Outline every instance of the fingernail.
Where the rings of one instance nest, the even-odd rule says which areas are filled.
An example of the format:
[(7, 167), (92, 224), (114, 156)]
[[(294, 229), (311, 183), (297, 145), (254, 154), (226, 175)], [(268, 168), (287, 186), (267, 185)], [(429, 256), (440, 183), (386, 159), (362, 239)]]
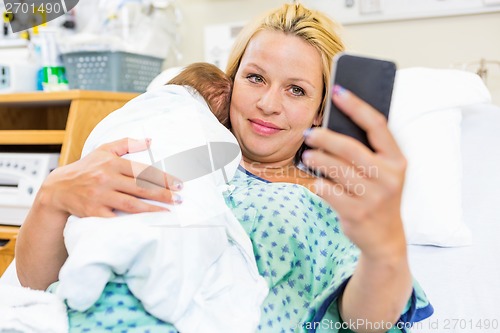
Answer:
[(179, 204), (183, 202), (183, 201), (180, 195), (176, 193), (174, 193), (172, 197), (174, 203)]
[(312, 128), (307, 128), (309, 129), (304, 130), (303, 134), (304, 138), (310, 137), (308, 136), (311, 134)]
[(308, 159), (309, 158), (311, 153), (310, 152), (309, 150), (305, 150), (302, 154), (301, 156), (301, 160), (304, 161), (304, 159)]
[(173, 180), (173, 188), (177, 190), (181, 190), (183, 187), (183, 183), (179, 180)]
[(332, 88), (332, 93), (337, 96), (341, 97), (345, 95), (347, 91), (346, 89), (339, 85), (334, 85), (333, 90)]

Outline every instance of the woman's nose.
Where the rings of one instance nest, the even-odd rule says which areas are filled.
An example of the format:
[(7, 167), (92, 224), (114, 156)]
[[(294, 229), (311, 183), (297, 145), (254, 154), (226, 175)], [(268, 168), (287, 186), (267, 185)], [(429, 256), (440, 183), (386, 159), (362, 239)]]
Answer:
[(279, 88), (269, 87), (260, 95), (257, 103), (257, 107), (265, 113), (269, 114), (281, 112), (283, 106), (281, 93)]

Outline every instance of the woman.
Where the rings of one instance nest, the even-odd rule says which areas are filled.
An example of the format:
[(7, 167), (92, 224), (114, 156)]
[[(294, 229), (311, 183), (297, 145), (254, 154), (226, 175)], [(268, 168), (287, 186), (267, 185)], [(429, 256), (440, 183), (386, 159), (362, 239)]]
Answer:
[[(321, 123), (332, 57), (344, 47), (334, 32), (332, 22), (323, 15), (296, 4), (281, 7), (245, 28), (240, 35), (230, 58), (227, 72), (234, 81), (230, 112), (231, 128), (241, 147), (243, 155), (242, 170), (232, 182), (236, 189), (226, 200), (252, 240), (260, 273), (266, 278), (271, 290), (263, 307), (260, 330), (268, 332), (293, 331), (299, 328), (330, 332), (347, 327), (358, 332), (387, 332), (395, 322), (400, 329), (407, 322), (425, 318), (433, 311), (416, 285), (413, 289), (406, 254), (406, 245), (400, 214), (400, 203), (406, 162), (386, 125), (385, 119), (376, 111), (341, 87), (334, 87), (333, 101), (366, 131), (375, 153), (356, 141), (324, 129), (307, 130)], [(21, 283), (42, 290), (55, 281), (66, 256), (62, 238), (62, 230), (69, 214), (81, 216), (113, 216), (113, 208), (129, 212), (153, 211), (160, 209), (143, 202), (135, 197), (171, 202), (172, 191), (180, 190), (179, 182), (166, 175), (169, 188), (144, 189), (136, 186), (130, 163), (117, 157), (130, 151), (145, 149), (145, 144), (139, 141), (135, 147), (128, 147), (125, 140), (103, 146), (82, 160), (54, 171), (41, 188), (32, 209), (20, 231), (17, 250), (17, 270)], [(302, 163), (311, 168), (319, 169), (327, 177), (319, 179), (297, 167), (297, 157), (304, 143), (313, 148), (302, 155)], [(315, 191), (339, 213), (340, 221), (325, 202), (305, 188)], [(353, 190), (363, 188), (363, 193)]]

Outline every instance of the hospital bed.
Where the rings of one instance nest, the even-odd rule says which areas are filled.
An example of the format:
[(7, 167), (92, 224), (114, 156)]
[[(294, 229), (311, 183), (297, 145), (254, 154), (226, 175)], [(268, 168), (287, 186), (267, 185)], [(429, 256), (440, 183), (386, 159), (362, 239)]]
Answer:
[[(435, 311), (433, 316), (414, 325), (413, 332), (481, 333), (500, 332), (500, 261), (496, 258), (500, 251), (500, 215), (496, 210), (500, 205), (500, 107), (493, 105), (487, 89), (479, 78), (472, 74), (455, 70), (438, 70), (422, 68), (415, 68), (398, 71), (390, 120), (390, 126), (409, 162), (405, 187), (402, 212), (409, 243), (408, 250), (412, 273), (426, 292)], [(18, 283), (12, 265), (0, 280), (0, 299), (4, 299), (2, 293), (6, 294), (6, 285)]]
[(428, 246), (410, 245), (409, 250), (410, 264), (414, 275), (422, 285), (435, 309), (434, 316), (415, 326), (414, 332), (486, 333), (491, 332), (500, 332), (500, 261), (497, 257), (500, 253), (500, 215), (498, 210), (500, 206), (500, 108), (490, 105), (476, 105), (464, 108), (462, 123), (462, 140), (461, 144), (463, 161), (462, 191), (463, 209), (463, 221), (472, 233), (472, 245), (463, 247), (443, 248)]
[[(415, 68), (400, 71), (395, 89), (391, 127), (409, 162), (402, 211), (407, 231), (410, 266), (414, 276), (422, 286), (434, 308), (434, 315), (414, 326), (411, 332), (483, 333), (500, 331), (500, 261), (496, 258), (500, 251), (500, 127), (500, 107), (493, 105), (488, 91), (479, 77), (473, 74), (455, 70), (438, 70)], [(410, 114), (411, 119), (402, 117), (401, 113)]]

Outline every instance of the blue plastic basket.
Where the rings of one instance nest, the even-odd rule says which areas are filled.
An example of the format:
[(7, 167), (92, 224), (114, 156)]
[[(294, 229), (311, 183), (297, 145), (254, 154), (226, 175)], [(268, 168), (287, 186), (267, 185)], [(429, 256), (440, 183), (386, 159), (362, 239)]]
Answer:
[(70, 89), (100, 90), (130, 92), (144, 92), (149, 84), (161, 71), (163, 59), (149, 56), (118, 51), (103, 51), (99, 52), (89, 51), (76, 52), (66, 53), (62, 55), (64, 65), (66, 69), (66, 75)]

